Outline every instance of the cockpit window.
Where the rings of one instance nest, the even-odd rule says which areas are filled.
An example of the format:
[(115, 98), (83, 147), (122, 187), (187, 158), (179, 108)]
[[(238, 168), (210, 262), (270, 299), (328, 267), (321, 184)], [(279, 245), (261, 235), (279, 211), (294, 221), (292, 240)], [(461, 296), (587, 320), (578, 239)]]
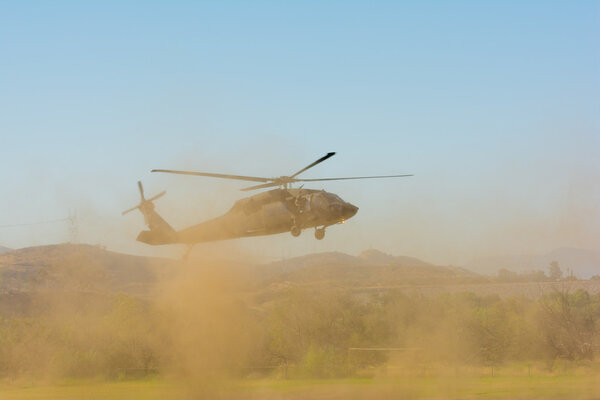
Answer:
[(326, 193), (325, 195), (326, 199), (332, 202), (343, 202), (343, 201), (340, 197), (335, 194), (330, 193)]

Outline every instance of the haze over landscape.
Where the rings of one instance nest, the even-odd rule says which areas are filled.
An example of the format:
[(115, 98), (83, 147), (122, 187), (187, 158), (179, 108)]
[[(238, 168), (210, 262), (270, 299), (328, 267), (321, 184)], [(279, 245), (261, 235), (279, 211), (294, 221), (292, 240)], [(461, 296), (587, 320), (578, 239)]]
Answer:
[[(599, 399), (600, 392), (600, 1), (516, 2), (410, 2), (359, 1), (293, 2), (179, 1), (0, 2), (0, 381), (0, 399), (248, 399)], [(260, 188), (284, 186), (269, 192), (241, 191), (249, 182), (149, 172), (153, 169), (194, 171), (251, 176)], [(314, 180), (324, 178), (414, 174), (392, 179)], [(314, 160), (302, 174), (292, 189), (285, 186)], [(197, 243), (191, 252), (184, 243)]]

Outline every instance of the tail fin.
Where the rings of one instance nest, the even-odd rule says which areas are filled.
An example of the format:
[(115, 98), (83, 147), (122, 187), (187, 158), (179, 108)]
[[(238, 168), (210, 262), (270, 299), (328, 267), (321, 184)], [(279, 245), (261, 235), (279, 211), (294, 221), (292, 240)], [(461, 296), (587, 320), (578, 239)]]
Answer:
[(141, 231), (136, 240), (153, 245), (176, 243), (177, 233), (154, 209), (153, 201), (163, 196), (166, 192), (166, 190), (149, 199), (145, 199), (143, 188), (141, 181), (138, 181), (138, 186), (141, 198), (141, 202), (136, 206), (123, 212), (122, 216), (136, 209), (140, 210), (144, 217), (146, 225), (151, 229), (148, 231)]

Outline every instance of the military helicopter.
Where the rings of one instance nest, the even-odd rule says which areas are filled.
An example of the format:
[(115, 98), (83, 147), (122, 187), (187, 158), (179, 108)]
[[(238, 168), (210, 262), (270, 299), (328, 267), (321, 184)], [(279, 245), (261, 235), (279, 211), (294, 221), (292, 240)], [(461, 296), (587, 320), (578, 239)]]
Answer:
[(315, 239), (322, 240), (325, 235), (325, 229), (331, 225), (343, 223), (357, 213), (358, 207), (343, 200), (335, 194), (320, 190), (290, 187), (293, 183), (306, 182), (405, 177), (413, 175), (397, 175), (304, 179), (296, 178), (300, 174), (333, 156), (335, 152), (331, 152), (291, 175), (270, 178), (199, 172), (155, 169), (150, 172), (155, 172), (220, 178), (256, 182), (260, 184), (240, 189), (246, 191), (275, 187), (280, 187), (238, 200), (228, 212), (223, 215), (191, 227), (177, 231), (172, 227), (155, 211), (153, 201), (163, 196), (165, 191), (148, 199), (145, 198), (142, 183), (138, 181), (141, 202), (136, 206), (123, 212), (124, 215), (138, 208), (141, 212), (149, 229), (138, 234), (137, 240), (151, 245), (180, 244), (192, 245), (198, 243), (246, 237), (270, 235), (288, 232), (295, 237), (299, 236), (303, 229), (314, 228)]

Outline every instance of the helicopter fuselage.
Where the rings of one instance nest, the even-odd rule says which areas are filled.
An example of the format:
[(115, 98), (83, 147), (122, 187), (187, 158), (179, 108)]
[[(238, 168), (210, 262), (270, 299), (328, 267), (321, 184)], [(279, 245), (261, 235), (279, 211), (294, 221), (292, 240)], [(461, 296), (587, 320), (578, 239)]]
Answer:
[(124, 215), (136, 209), (141, 211), (150, 230), (142, 231), (136, 240), (153, 245), (182, 243), (191, 245), (197, 243), (255, 236), (262, 236), (289, 232), (294, 236), (299, 236), (303, 228), (315, 228), (315, 239), (324, 239), (326, 227), (343, 222), (356, 214), (358, 207), (346, 202), (335, 194), (320, 190), (298, 188), (292, 190), (291, 185), (307, 182), (339, 181), (407, 177), (413, 175), (385, 175), (324, 178), (300, 178), (299, 175), (335, 155), (335, 152), (330, 152), (293, 174), (273, 178), (254, 176), (225, 174), (209, 172), (159, 169), (153, 169), (154, 172), (253, 182), (252, 186), (240, 189), (246, 191), (280, 187), (239, 200), (233, 206), (226, 214), (180, 231), (176, 231), (159, 215), (154, 210), (153, 200), (157, 199), (164, 195), (165, 191), (148, 199), (145, 198), (142, 183), (138, 181), (141, 202), (136, 206), (123, 212)]
[[(163, 229), (157, 224), (148, 231), (142, 231), (136, 240), (146, 243), (155, 245), (162, 244), (173, 244), (177, 243), (190, 244), (246, 237), (269, 235), (290, 232), (296, 237), (302, 229), (311, 228), (317, 228), (315, 235), (318, 239), (322, 239), (324, 235), (324, 228), (328, 226), (343, 222), (356, 214), (358, 207), (346, 202), (336, 195), (322, 190), (304, 189), (291, 189), (279, 188), (254, 195), (237, 201), (229, 211), (223, 215), (188, 228), (178, 231)], [(162, 220), (152, 208), (147, 212), (155, 214), (154, 218)], [(152, 220), (153, 216), (148, 214), (146, 220)]]

